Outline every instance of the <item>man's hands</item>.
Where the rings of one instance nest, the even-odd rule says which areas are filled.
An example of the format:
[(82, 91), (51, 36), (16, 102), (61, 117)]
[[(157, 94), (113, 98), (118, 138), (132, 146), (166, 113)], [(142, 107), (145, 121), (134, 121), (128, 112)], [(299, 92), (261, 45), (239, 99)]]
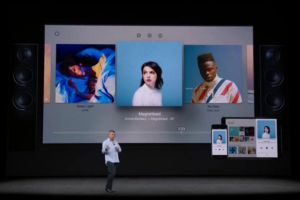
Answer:
[(115, 150), (119, 152), (119, 147), (117, 146), (115, 146)]

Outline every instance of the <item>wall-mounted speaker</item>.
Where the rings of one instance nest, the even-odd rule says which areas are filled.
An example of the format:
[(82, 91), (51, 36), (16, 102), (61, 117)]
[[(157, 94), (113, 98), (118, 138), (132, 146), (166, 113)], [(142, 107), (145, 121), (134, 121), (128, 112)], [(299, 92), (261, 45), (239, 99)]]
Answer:
[(284, 46), (274, 45), (261, 45), (260, 48), (260, 67), (261, 77), (260, 81), (261, 99), (261, 114), (266, 117), (282, 117), (283, 113), (286, 104), (285, 87), (285, 75), (284, 71), (285, 65), (285, 56), (286, 58)]
[(14, 44), (11, 49), (10, 60), (10, 71), (9, 78), (11, 85), (10, 97), (11, 97), (9, 105), (8, 114), (8, 131), (7, 135), (8, 143), (8, 148), (10, 151), (27, 150), (34, 150), (35, 144), (36, 121), (37, 115), (36, 116), (37, 94), (37, 80), (38, 58), (38, 44)]

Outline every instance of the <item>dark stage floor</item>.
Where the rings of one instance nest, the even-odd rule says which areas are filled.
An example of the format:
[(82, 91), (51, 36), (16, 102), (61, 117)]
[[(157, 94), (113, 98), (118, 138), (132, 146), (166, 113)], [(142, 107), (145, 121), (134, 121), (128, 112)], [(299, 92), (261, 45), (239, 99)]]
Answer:
[(60, 196), (100, 196), (104, 195), (119, 196), (129, 196), (134, 195), (143, 196), (170, 195), (174, 196), (185, 195), (195, 196), (202, 195), (206, 196), (231, 195), (237, 196), (242, 195), (254, 195), (258, 196), (263, 195), (286, 195), (288, 194), (295, 195), (300, 195), (300, 182), (286, 179), (268, 178), (231, 178), (227, 177), (217, 178), (208, 177), (200, 178), (201, 177), (193, 178), (132, 178), (117, 177), (115, 180), (114, 187), (115, 193), (111, 194), (107, 194), (104, 190), (106, 178), (42, 178), (20, 179), (8, 180), (0, 182), (0, 195), (25, 195)]

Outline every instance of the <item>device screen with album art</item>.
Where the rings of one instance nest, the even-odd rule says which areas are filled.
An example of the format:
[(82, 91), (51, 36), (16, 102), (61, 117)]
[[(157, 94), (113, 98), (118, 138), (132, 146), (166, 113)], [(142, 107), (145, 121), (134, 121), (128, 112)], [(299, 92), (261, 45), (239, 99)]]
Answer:
[(229, 141), (228, 144), (228, 157), (253, 157), (278, 158), (278, 146), (277, 121), (276, 119), (260, 118), (225, 118), (224, 121), (228, 128), (228, 137)]
[(212, 139), (212, 143), (211, 145), (212, 149), (211, 153), (212, 157), (218, 157), (223, 156), (227, 157), (228, 153), (228, 135), (227, 126), (224, 124), (214, 124), (210, 127), (212, 127), (211, 132)]
[[(118, 132), (118, 140), (122, 143), (211, 143), (211, 124), (218, 124), (223, 116), (233, 117), (237, 116), (254, 117), (254, 95), (253, 48), (253, 26), (247, 26), (109, 26), (87, 25), (45, 25), (44, 70), (43, 136), (43, 143), (97, 143), (107, 138), (107, 130), (114, 129)], [(247, 129), (250, 138), (253, 130)], [(250, 146), (247, 150), (251, 156)], [(257, 142), (255, 138), (250, 142)]]

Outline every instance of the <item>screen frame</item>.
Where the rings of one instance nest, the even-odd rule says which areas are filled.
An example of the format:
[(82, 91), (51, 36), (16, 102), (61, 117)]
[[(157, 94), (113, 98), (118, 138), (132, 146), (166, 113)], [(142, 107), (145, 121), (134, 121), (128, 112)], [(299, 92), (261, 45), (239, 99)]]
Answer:
[[(128, 144), (192, 144), (194, 143), (184, 142), (159, 142), (151, 143), (137, 142), (133, 142), (131, 143), (125, 143)], [(252, 34), (254, 34), (254, 26), (252, 25), (243, 25), (235, 26), (227, 25), (229, 26), (220, 25), (216, 25), (213, 27), (248, 27), (252, 28)], [(208, 26), (197, 25), (193, 25), (189, 26), (185, 25), (178, 25), (175, 27), (206, 27)], [(254, 64), (253, 69), (254, 72), (253, 77), (254, 91), (256, 91), (255, 86), (255, 66)], [(254, 109), (253, 113), (255, 116), (256, 112), (256, 99), (253, 104)], [(55, 142), (57, 143), (43, 143), (46, 144), (70, 144), (69, 142), (63, 143), (59, 143)], [(87, 142), (74, 142), (71, 144), (84, 144)], [(147, 25), (143, 25), (131, 26), (130, 24), (130, 27), (136, 27), (145, 26), (149, 26)], [(195, 144), (204, 144), (208, 142), (206, 142), (195, 142)], [(173, 25), (159, 25), (157, 26), (168, 27)], [(73, 25), (77, 26), (77, 24), (66, 24), (67, 26), (71, 26)], [(253, 44), (252, 42), (253, 48), (254, 46), (254, 38), (252, 35)], [(90, 26), (100, 26), (96, 24), (92, 25), (87, 25)], [(64, 26), (63, 24), (62, 24), (57, 24), (55, 25)], [(51, 24), (45, 24), (44, 27), (48, 25), (53, 25)], [(114, 26), (120, 26), (120, 25), (111, 25)], [(253, 96), (256, 98), (257, 95)], [(43, 142), (43, 137), (42, 139), (42, 144)], [(45, 38), (45, 34), (44, 32), (44, 36)], [(42, 134), (44, 134), (43, 132), (42, 130)], [(152, 26), (151, 24), (150, 28)], [(253, 60), (255, 58), (254, 56)], [(45, 32), (45, 27), (44, 30)], [(209, 130), (208, 132), (210, 132)], [(88, 142), (87, 144), (89, 144)]]

